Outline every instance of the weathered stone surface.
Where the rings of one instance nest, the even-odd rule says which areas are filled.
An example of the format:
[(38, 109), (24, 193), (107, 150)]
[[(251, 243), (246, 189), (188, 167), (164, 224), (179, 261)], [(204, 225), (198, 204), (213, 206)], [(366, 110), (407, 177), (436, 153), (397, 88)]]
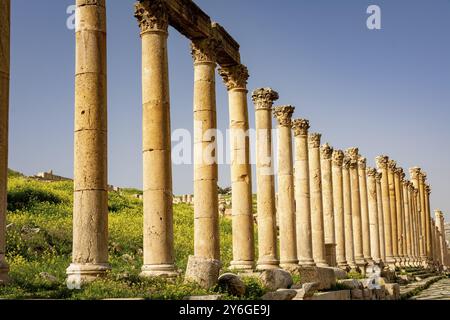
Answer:
[(279, 301), (281, 300), (285, 301), (286, 300), (291, 300), (296, 297), (297, 293), (297, 291), (296, 290), (288, 289), (281, 289), (274, 292), (268, 292), (260, 299), (265, 300)]
[(219, 277), (218, 282), (219, 287), (227, 292), (231, 295), (239, 297), (241, 297), (245, 294), (246, 288), (246, 287), (243, 281), (237, 275), (229, 273), (227, 273)]
[[(314, 282), (314, 283), (304, 283), (300, 289), (297, 289), (297, 294), (295, 298), (293, 299), (298, 300), (302, 300), (313, 297), (316, 292), (317, 292), (319, 287), (319, 283)], [(296, 286), (291, 287), (294, 289), (295, 287)]]
[(349, 290), (339, 290), (341, 291), (336, 291), (320, 293), (312, 297), (304, 300), (351, 300), (351, 295)]
[(400, 298), (400, 288), (399, 284), (395, 283), (393, 284), (386, 284), (385, 287), (387, 292), (392, 296), (393, 300), (399, 300)]
[(364, 300), (372, 300), (372, 291), (369, 289), (363, 289), (363, 296)]
[(363, 294), (363, 290), (359, 289), (354, 289), (352, 290), (351, 291), (351, 299), (354, 300), (363, 300), (364, 298)]
[(286, 289), (291, 287), (293, 283), (292, 275), (288, 272), (280, 269), (271, 269), (265, 271), (261, 273), (260, 277), (259, 277), (262, 282), (263, 286), (271, 291), (274, 291), (280, 289)]
[(342, 279), (344, 280), (339, 280), (338, 283), (346, 287), (351, 290), (354, 289), (362, 289), (362, 287), (361, 282), (355, 279)]
[(198, 257), (190, 256), (188, 260), (188, 263), (186, 271), (185, 280), (194, 282), (198, 284), (202, 287), (206, 289), (210, 289), (217, 284), (221, 265), (220, 261), (212, 259), (207, 259)]
[(192, 301), (211, 301), (220, 300), (222, 299), (222, 295), (206, 295), (204, 296), (187, 296), (183, 298), (183, 300)]
[(346, 279), (347, 277), (347, 272), (345, 270), (338, 268), (331, 268), (334, 272), (336, 279), (340, 280), (341, 279)]
[(331, 288), (336, 285), (336, 278), (334, 270), (332, 268), (310, 267), (302, 267), (297, 270), (297, 272), (300, 277), (300, 284), (311, 282), (319, 282), (319, 290), (326, 290)]

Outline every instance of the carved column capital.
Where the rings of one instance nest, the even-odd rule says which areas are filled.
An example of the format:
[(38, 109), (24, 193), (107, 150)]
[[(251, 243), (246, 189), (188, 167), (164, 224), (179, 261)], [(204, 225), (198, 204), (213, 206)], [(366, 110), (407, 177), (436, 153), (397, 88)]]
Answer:
[(410, 168), (409, 170), (411, 178), (411, 179), (415, 180), (420, 178), (421, 174), (421, 168), (417, 167), (412, 167), (414, 168)]
[(367, 168), (367, 159), (365, 157), (359, 156), (358, 161), (358, 167), (363, 170)]
[(222, 77), (225, 84), (228, 90), (239, 89), (246, 89), (249, 76), (248, 68), (241, 64), (236, 65), (224, 67), (219, 68), (218, 73)]
[(309, 148), (318, 148), (320, 147), (321, 139), (321, 134), (317, 133), (311, 133), (313, 134), (309, 134), (308, 139)]
[(213, 38), (205, 38), (203, 39), (193, 40), (191, 44), (191, 53), (195, 63), (212, 63), (216, 64), (217, 60), (217, 55), (218, 49), (220, 45), (219, 41)]
[(395, 173), (395, 172), (397, 168), (397, 162), (394, 160), (389, 160), (388, 162), (388, 166), (389, 170), (390, 170)]
[(308, 131), (310, 127), (310, 125), (309, 120), (303, 119), (296, 119), (292, 121), (292, 127), (294, 132), (294, 136), (299, 136), (304, 135), (302, 136), (308, 135)]
[(350, 158), (346, 155), (345, 154), (343, 161), (343, 169), (348, 169), (346, 170), (350, 169), (351, 165), (351, 161), (352, 162)]
[(376, 163), (377, 167), (379, 170), (383, 170), (388, 168), (388, 164), (389, 158), (390, 157), (382, 155), (377, 157), (376, 158)]
[(331, 160), (332, 158), (334, 149), (327, 143), (326, 143), (322, 145), (320, 150), (321, 158), (321, 159), (326, 160)]
[(135, 3), (135, 11), (134, 15), (138, 22), (139, 26), (141, 30), (141, 34), (153, 31), (166, 32), (168, 31), (169, 21), (166, 7), (164, 1), (160, 0), (140, 0)]
[(292, 125), (292, 116), (295, 110), (295, 107), (288, 105), (284, 106), (281, 106), (274, 108), (273, 113), (274, 117), (277, 121), (280, 126), (285, 127), (291, 127)]
[(374, 168), (370, 168), (370, 167), (366, 169), (367, 173), (367, 176), (371, 177), (376, 178), (376, 177), (378, 174), (377, 170)]
[(381, 182), (382, 176), (382, 172), (377, 171), (376, 175), (375, 177), (377, 182)]
[(425, 185), (425, 190), (428, 194), (429, 195), (430, 195), (432, 190), (431, 189), (430, 185)]
[(346, 155), (350, 160), (350, 167), (351, 169), (355, 169), (358, 167), (359, 153), (359, 149), (357, 148), (350, 148), (346, 150)]
[(341, 150), (334, 150), (332, 154), (332, 164), (337, 167), (341, 167), (343, 166), (344, 156), (344, 152)]
[(256, 110), (271, 110), (274, 102), (279, 99), (279, 94), (271, 88), (260, 88), (255, 90), (252, 94), (252, 99), (255, 105)]

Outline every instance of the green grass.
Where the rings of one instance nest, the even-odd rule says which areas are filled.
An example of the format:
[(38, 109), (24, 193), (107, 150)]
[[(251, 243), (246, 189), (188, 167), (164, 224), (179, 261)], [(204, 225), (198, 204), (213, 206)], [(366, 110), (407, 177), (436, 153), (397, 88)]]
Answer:
[[(131, 298), (136, 297), (150, 299), (180, 299), (187, 295), (214, 294), (215, 290), (205, 291), (192, 284), (184, 284), (182, 277), (173, 281), (157, 279), (142, 279), (138, 276), (142, 265), (143, 220), (142, 213), (142, 201), (133, 196), (143, 192), (133, 189), (125, 189), (118, 193), (109, 193), (109, 259), (112, 269), (105, 278), (74, 291), (68, 290), (65, 284), (66, 276), (65, 272), (71, 261), (72, 241), (72, 182), (59, 182), (49, 183), (33, 180), (14, 172), (10, 172), (8, 188), (7, 243), (7, 260), (10, 265), (11, 284), (0, 288), (0, 298), (15, 299), (34, 298), (75, 299)], [(174, 232), (176, 264), (179, 269), (185, 270), (188, 258), (193, 252), (193, 207), (184, 204), (174, 205)], [(232, 255), (231, 221), (225, 218), (220, 221), (221, 239), (221, 259), (224, 266), (229, 265)], [(256, 299), (264, 291), (256, 280), (247, 280), (249, 285), (248, 291), (244, 299)], [(40, 276), (44, 272), (56, 277), (57, 281), (50, 281)]]

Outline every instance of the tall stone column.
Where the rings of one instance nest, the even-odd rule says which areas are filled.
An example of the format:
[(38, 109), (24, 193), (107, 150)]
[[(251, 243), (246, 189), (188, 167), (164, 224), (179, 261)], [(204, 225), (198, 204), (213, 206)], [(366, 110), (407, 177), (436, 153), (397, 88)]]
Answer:
[(400, 262), (398, 247), (399, 247), (398, 242), (397, 219), (397, 201), (395, 185), (395, 172), (397, 168), (397, 164), (395, 160), (390, 160), (388, 164), (388, 176), (389, 186), (390, 206), (391, 222), (392, 244), (393, 256), (395, 260), (397, 266)]
[(332, 247), (335, 251), (336, 245), (335, 225), (334, 208), (333, 185), (332, 176), (332, 162), (333, 148), (327, 143), (320, 148), (321, 160), (322, 190), (323, 200), (324, 228), (325, 245)]
[(321, 175), (320, 148), (321, 138), (321, 134), (314, 133), (309, 135), (308, 139), (309, 147), (310, 184), (311, 198), (311, 216), (312, 230), (313, 252), (314, 261), (318, 267), (327, 267), (328, 265), (326, 260), (325, 247), (324, 221), (323, 210), (322, 188)]
[[(426, 233), (427, 231), (427, 239), (431, 239), (431, 234), (429, 237), (428, 234), (430, 234), (434, 231), (431, 226), (431, 219), (432, 221), (431, 214), (430, 198), (431, 192), (431, 188), (428, 184), (424, 183), (426, 182), (427, 174), (423, 173), (424, 190), (425, 194), (424, 193), (425, 201), (425, 205), (427, 221), (426, 228), (427, 228)], [(428, 241), (427, 244), (427, 250), (429, 258), (433, 259), (432, 258), (434, 255), (434, 242), (432, 241)]]
[(385, 246), (385, 263), (391, 268), (395, 266), (395, 261), (393, 257), (392, 242), (391, 216), (390, 209), (390, 201), (389, 182), (388, 175), (388, 164), (389, 158), (386, 156), (380, 156), (376, 158), (377, 166), (382, 175), (381, 178), (381, 189), (383, 209), (384, 230)]
[(292, 134), (292, 118), (295, 108), (291, 106), (281, 106), (274, 109), (274, 116), (278, 123), (278, 206), (277, 211), (279, 215), (280, 260), (280, 266), (286, 269), (290, 269), (298, 267), (296, 232), (295, 199), (294, 188), (293, 165)]
[(336, 252), (336, 260), (339, 268), (346, 269), (349, 267), (346, 259), (345, 234), (344, 200), (343, 185), (343, 168), (344, 153), (340, 150), (334, 150), (332, 154), (332, 179), (333, 201), (335, 228)]
[(405, 230), (404, 233), (405, 245), (404, 252), (408, 265), (411, 265), (413, 259), (412, 256), (412, 242), (411, 235), (412, 237), (411, 230), (411, 211), (410, 204), (409, 181), (405, 181), (403, 176), (401, 184), (402, 184), (403, 197), (404, 219)]
[(8, 165), (8, 150), (9, 96), (10, 62), (10, 0), (0, 0), (0, 284), (10, 281), (8, 276), (9, 266), (6, 261), (5, 257), (6, 253), (6, 223), (7, 201), (7, 187)]
[(351, 160), (349, 157), (345, 156), (343, 162), (343, 195), (343, 202), (345, 222), (345, 253), (347, 262), (350, 268), (354, 270), (358, 269), (355, 259), (354, 248), (353, 228), (352, 207), (352, 193), (350, 172)]
[(299, 264), (301, 267), (315, 266), (313, 257), (312, 244), (310, 193), (309, 164), (308, 135), (308, 131), (310, 127), (309, 121), (304, 119), (297, 119), (292, 121), (292, 126), (295, 138), (295, 171), (294, 175), (295, 179), (295, 187), (296, 219), (297, 245)]
[(76, 61), (75, 94), (74, 169), (73, 239), (72, 263), (67, 270), (69, 284), (77, 285), (93, 280), (99, 276), (103, 276), (110, 267), (108, 263), (108, 202), (107, 163), (107, 84), (106, 9), (104, 0), (93, 1), (83, 0), (76, 0), (76, 7)]
[(219, 222), (218, 205), (218, 185), (217, 142), (216, 135), (217, 125), (215, 80), (216, 56), (218, 44), (216, 40), (208, 38), (193, 41), (191, 45), (194, 64), (194, 220), (194, 253), (196, 257), (219, 260), (220, 256)]
[(255, 250), (252, 193), (252, 178), (250, 160), (250, 152), (249, 129), (247, 94), (248, 94), (247, 83), (249, 76), (247, 67), (240, 65), (222, 67), (218, 72), (223, 78), (228, 91), (229, 99), (230, 131), (231, 169), (232, 199), (233, 259), (231, 263), (231, 268), (238, 270), (253, 270), (255, 263)]
[(375, 174), (376, 184), (377, 199), (378, 215), (378, 223), (379, 237), (380, 257), (383, 262), (386, 261), (385, 240), (384, 220), (383, 207), (382, 189), (381, 186), (382, 177), (382, 173), (381, 173), (377, 171), (376, 176)]
[(170, 106), (168, 58), (167, 46), (168, 30), (168, 17), (162, 3), (157, 1), (142, 1), (135, 4), (135, 16), (138, 21), (141, 33), (142, 51), (142, 92), (143, 114), (143, 186), (144, 246), (144, 262), (141, 275), (150, 277), (155, 276), (173, 276), (177, 275), (174, 260), (172, 180)]
[(377, 185), (376, 178), (377, 173), (376, 169), (368, 168), (367, 171), (367, 178), (368, 208), (369, 213), (370, 235), (370, 240), (371, 256), (375, 263), (381, 263), (381, 255), (379, 234), (378, 211)]
[(400, 264), (403, 266), (404, 264), (404, 250), (403, 227), (403, 191), (401, 185), (401, 177), (404, 171), (398, 167), (394, 171), (394, 185), (395, 189), (396, 209), (397, 231), (398, 255)]
[(427, 257), (426, 252), (425, 241), (426, 227), (424, 223), (426, 219), (426, 212), (424, 208), (424, 190), (422, 180), (421, 168), (415, 167), (410, 169), (411, 182), (413, 182), (414, 186), (417, 190), (417, 194), (416, 198), (418, 211), (419, 212), (418, 217), (419, 244), (419, 247), (420, 256), (422, 263), (426, 263)]
[(410, 198), (411, 218), (412, 218), (411, 222), (411, 227), (413, 256), (413, 261), (414, 265), (418, 265), (416, 264), (419, 263), (419, 244), (418, 240), (417, 217), (418, 213), (417, 211), (416, 192), (416, 188), (415, 190), (414, 185), (410, 180), (409, 186)]
[(359, 184), (360, 188), (361, 206), (361, 220), (362, 224), (363, 246), (363, 251), (364, 259), (369, 263), (373, 263), (371, 252), (371, 240), (370, 231), (371, 229), (370, 224), (369, 209), (368, 198), (367, 175), (367, 159), (363, 157), (359, 157), (358, 162)]
[(359, 148), (351, 148), (347, 150), (347, 156), (351, 159), (350, 168), (351, 187), (352, 201), (352, 207), (353, 229), (354, 246), (355, 254), (355, 260), (358, 266), (363, 269), (366, 263), (363, 253), (363, 238), (362, 231), (361, 208), (361, 201), (359, 181), (358, 165), (359, 157)]
[(445, 240), (445, 224), (444, 217), (443, 213), (439, 210), (435, 210), (435, 216), (437, 227), (440, 233), (439, 244), (440, 244), (439, 249), (439, 253), (438, 255), (441, 262), (443, 266), (446, 266), (446, 254), (447, 246)]
[(264, 270), (278, 267), (279, 263), (277, 251), (277, 237), (275, 203), (275, 192), (273, 166), (272, 147), (272, 108), (273, 104), (279, 97), (278, 93), (270, 88), (262, 88), (254, 91), (252, 96), (256, 109), (256, 130), (257, 166), (257, 197), (258, 219), (258, 239), (259, 259), (257, 265), (257, 270)]

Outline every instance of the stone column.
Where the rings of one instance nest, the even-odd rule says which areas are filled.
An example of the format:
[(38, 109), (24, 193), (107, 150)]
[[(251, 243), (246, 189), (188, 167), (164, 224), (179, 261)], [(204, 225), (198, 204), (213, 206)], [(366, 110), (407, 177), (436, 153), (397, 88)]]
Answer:
[(358, 269), (355, 259), (354, 250), (353, 228), (352, 207), (352, 191), (351, 184), (350, 171), (351, 159), (346, 156), (343, 162), (343, 195), (343, 202), (345, 222), (345, 253), (347, 262), (350, 268), (354, 270)]
[(337, 264), (339, 268), (346, 269), (349, 267), (346, 259), (345, 234), (344, 200), (343, 185), (343, 174), (342, 169), (344, 157), (343, 151), (339, 150), (334, 150), (332, 154), (332, 179), (333, 201), (335, 228), (336, 252), (336, 258)]
[(276, 225), (275, 194), (272, 149), (272, 108), (273, 104), (279, 97), (278, 93), (270, 88), (262, 88), (254, 91), (252, 96), (256, 109), (256, 132), (257, 166), (257, 197), (258, 219), (258, 239), (259, 259), (257, 265), (257, 270), (264, 270), (278, 267), (279, 263), (277, 251), (277, 232)]
[(6, 249), (6, 223), (7, 201), (7, 188), (8, 166), (8, 136), (9, 108), (9, 90), (10, 68), (10, 0), (0, 0), (0, 88), (0, 285), (9, 281), (8, 273), (9, 267), (5, 259)]
[(367, 159), (363, 157), (359, 157), (358, 162), (359, 184), (360, 188), (361, 206), (361, 220), (362, 224), (363, 246), (363, 252), (364, 258), (369, 264), (373, 262), (371, 251), (371, 237), (370, 233), (371, 229), (370, 225), (369, 208), (368, 199), (367, 176), (366, 167), (367, 169)]
[(291, 106), (281, 106), (274, 109), (274, 116), (278, 123), (278, 205), (277, 210), (279, 217), (280, 259), (280, 266), (289, 270), (298, 267), (296, 232), (295, 199), (294, 188), (293, 165), (292, 136), (292, 118), (295, 108)]
[(376, 169), (368, 168), (367, 173), (368, 181), (367, 179), (368, 207), (369, 214), (370, 234), (370, 240), (371, 256), (374, 262), (378, 264), (381, 263), (381, 255), (379, 234), (378, 211), (377, 184), (376, 177), (377, 173)]
[[(426, 173), (423, 173), (422, 178), (423, 176), (425, 204), (426, 215), (427, 219), (426, 220), (427, 224), (426, 225), (427, 239), (431, 239), (431, 232), (432, 234), (433, 230), (431, 227), (431, 208), (430, 203), (431, 187), (427, 184), (425, 183), (427, 177)], [(434, 256), (434, 242), (432, 241), (427, 241), (427, 252), (430, 259)], [(427, 235), (430, 234), (430, 236)]]
[(354, 246), (355, 254), (355, 260), (358, 266), (363, 269), (366, 263), (363, 253), (363, 238), (362, 231), (361, 208), (361, 201), (359, 181), (358, 165), (359, 157), (359, 148), (351, 148), (347, 150), (347, 156), (351, 159), (350, 168), (351, 187), (352, 201), (352, 207), (353, 229)]
[(404, 252), (408, 265), (411, 265), (413, 259), (412, 256), (412, 246), (411, 231), (410, 233), (411, 227), (411, 212), (409, 195), (409, 181), (404, 181), (404, 174), (403, 172), (402, 185), (403, 197), (403, 201), (405, 229), (404, 233), (405, 245)]
[(378, 223), (379, 237), (380, 257), (383, 262), (386, 261), (385, 240), (384, 220), (383, 207), (382, 189), (381, 186), (382, 177), (382, 173), (381, 173), (377, 171), (375, 178), (376, 180), (377, 203), (378, 211)]
[[(434, 247), (436, 244), (436, 228), (434, 219), (431, 218), (431, 237), (430, 237)], [(431, 259), (432, 263), (435, 267), (439, 267), (439, 262), (437, 261), (437, 257), (435, 253), (436, 252), (432, 252), (432, 256)]]
[(416, 197), (418, 212), (419, 212), (418, 216), (418, 220), (419, 248), (420, 256), (422, 263), (426, 263), (427, 258), (426, 254), (425, 241), (424, 234), (426, 234), (426, 228), (424, 222), (426, 218), (426, 214), (424, 208), (424, 192), (421, 173), (421, 168), (415, 167), (410, 169), (411, 182), (413, 182), (414, 186), (417, 190)]
[(194, 63), (194, 218), (194, 253), (196, 257), (219, 260), (220, 256), (218, 204), (218, 186), (217, 141), (216, 137), (217, 123), (215, 82), (216, 56), (218, 44), (216, 40), (208, 38), (193, 41), (191, 46)]
[(403, 172), (402, 168), (397, 167), (394, 171), (394, 185), (395, 189), (396, 209), (397, 231), (398, 254), (399, 260), (400, 265), (404, 265), (404, 250), (403, 227), (403, 192), (401, 184), (401, 179)]
[(250, 159), (249, 127), (247, 97), (248, 92), (247, 87), (247, 81), (249, 77), (248, 70), (244, 65), (233, 65), (235, 66), (222, 67), (219, 71), (228, 90), (229, 100), (230, 131), (232, 200), (233, 258), (230, 268), (238, 270), (253, 270), (255, 262), (254, 228), (253, 217), (252, 190), (252, 181)]
[(446, 254), (447, 246), (445, 240), (445, 224), (444, 217), (443, 213), (439, 210), (435, 210), (435, 216), (437, 227), (440, 233), (439, 244), (441, 245), (439, 246), (440, 250), (438, 255), (443, 266), (446, 266)]
[(157, 1), (142, 1), (135, 4), (135, 16), (138, 21), (141, 33), (142, 51), (142, 92), (143, 114), (143, 202), (144, 230), (143, 234), (144, 242), (144, 262), (141, 275), (150, 277), (155, 276), (177, 276), (174, 261), (172, 178), (171, 141), (169, 79), (167, 44), (168, 32), (168, 17), (164, 8), (161, 9), (162, 4)]
[(309, 145), (309, 156), (310, 178), (311, 204), (312, 241), (313, 247), (313, 257), (317, 266), (322, 267), (327, 267), (328, 265), (326, 260), (325, 247), (324, 221), (323, 210), (322, 188), (321, 175), (320, 148), (321, 138), (321, 134), (314, 133), (309, 135), (308, 139)]
[(389, 186), (390, 204), (391, 224), (392, 244), (393, 256), (395, 260), (397, 266), (400, 262), (398, 247), (398, 242), (397, 219), (397, 201), (395, 185), (395, 172), (397, 168), (397, 164), (395, 160), (390, 160), (388, 164), (388, 176)]
[(388, 175), (388, 164), (389, 158), (386, 156), (380, 156), (376, 158), (378, 170), (382, 173), (381, 180), (381, 189), (383, 209), (384, 230), (385, 246), (385, 263), (391, 268), (395, 265), (395, 261), (393, 257), (392, 244), (392, 237), (390, 205), (390, 197)]
[(93, 280), (99, 276), (103, 276), (110, 268), (108, 262), (108, 197), (107, 168), (107, 68), (106, 9), (104, 0), (93, 1), (83, 0), (77, 0), (76, 46), (75, 106), (74, 157), (74, 193), (73, 216), (73, 242), (72, 263), (67, 270), (68, 282), (75, 286)]
[(336, 250), (335, 222), (334, 211), (333, 183), (332, 178), (332, 162), (333, 148), (327, 143), (322, 146), (320, 150), (321, 156), (321, 164), (322, 186), (323, 203), (324, 225), (324, 232), (325, 242), (326, 246), (330, 246)]
[(413, 257), (414, 265), (417, 265), (419, 262), (419, 245), (418, 224), (418, 213), (417, 209), (416, 190), (414, 187), (414, 183), (410, 182), (410, 205), (412, 212), (412, 227), (411, 229), (412, 235)]
[(295, 179), (295, 186), (296, 220), (297, 244), (299, 263), (301, 267), (316, 266), (313, 259), (312, 246), (311, 216), (310, 197), (309, 163), (308, 138), (308, 131), (310, 127), (309, 121), (304, 119), (295, 119), (292, 123), (295, 139), (295, 171), (294, 175)]

